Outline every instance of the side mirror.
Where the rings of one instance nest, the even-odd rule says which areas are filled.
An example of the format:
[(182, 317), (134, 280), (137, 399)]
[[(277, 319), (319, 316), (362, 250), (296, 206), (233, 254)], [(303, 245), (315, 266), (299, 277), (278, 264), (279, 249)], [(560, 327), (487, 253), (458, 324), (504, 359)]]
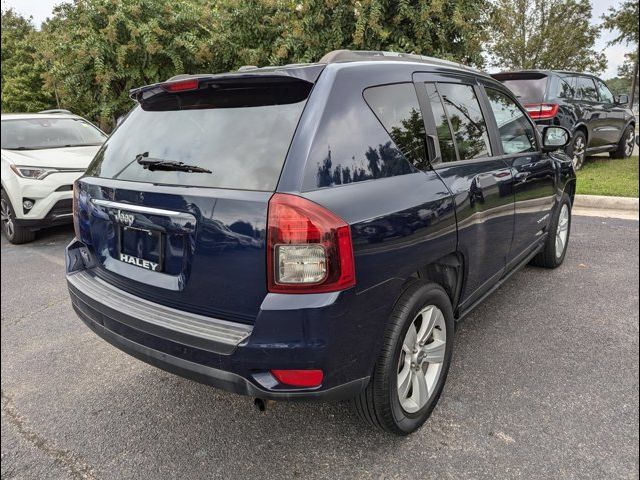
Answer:
[(616, 103), (621, 105), (625, 105), (629, 103), (629, 100), (628, 95), (624, 94), (623, 94), (616, 96)]
[(571, 138), (571, 134), (566, 128), (558, 126), (547, 126), (542, 129), (542, 135), (543, 151), (552, 151), (561, 149), (567, 146)]

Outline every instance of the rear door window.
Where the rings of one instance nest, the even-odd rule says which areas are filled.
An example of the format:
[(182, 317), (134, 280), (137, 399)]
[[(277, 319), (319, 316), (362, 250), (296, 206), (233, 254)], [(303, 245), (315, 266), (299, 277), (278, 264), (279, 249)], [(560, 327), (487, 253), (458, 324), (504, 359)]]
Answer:
[(430, 107), (433, 115), (440, 149), (440, 153), (442, 162), (449, 162), (457, 160), (457, 155), (452, 132), (451, 131), (449, 121), (435, 84), (430, 83), (425, 84)]
[(588, 77), (579, 76), (577, 79), (577, 87), (579, 99), (584, 100), (596, 102), (598, 101), (598, 97), (596, 89), (595, 84), (592, 78)]
[(428, 166), (426, 150), (426, 134), (424, 124), (415, 89), (413, 83), (404, 83), (367, 88), (363, 94), (367, 103), (405, 157), (417, 168), (424, 169)]
[[(107, 141), (88, 170), (88, 175), (106, 178), (171, 185), (192, 186), (269, 191), (275, 190), (286, 155), (311, 87), (310, 83), (297, 80), (280, 83), (246, 83), (216, 85), (181, 94), (160, 94), (137, 106)], [(148, 159), (178, 162), (191, 166), (201, 167), (211, 173), (155, 170), (146, 169), (137, 160), (141, 154)]]
[(557, 98), (572, 99), (575, 97), (575, 91), (570, 83), (568, 77), (567, 79), (558, 77), (557, 84), (557, 90), (556, 94)]
[(491, 156), (491, 148), (485, 120), (473, 87), (469, 85), (445, 83), (438, 83), (437, 87), (443, 101), (453, 132), (460, 160), (466, 160)]
[(495, 117), (499, 132), (501, 142), (504, 154), (514, 154), (528, 152), (533, 152), (537, 150), (537, 145), (534, 128), (524, 111), (510, 98), (503, 93), (491, 88), (486, 88), (488, 99)]

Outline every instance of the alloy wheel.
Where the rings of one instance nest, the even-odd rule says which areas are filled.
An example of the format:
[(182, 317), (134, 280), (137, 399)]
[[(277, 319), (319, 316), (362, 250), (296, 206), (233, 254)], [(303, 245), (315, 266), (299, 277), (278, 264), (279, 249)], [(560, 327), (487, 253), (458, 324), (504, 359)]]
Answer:
[(634, 132), (631, 130), (625, 140), (625, 157), (628, 157), (632, 155), (634, 147), (635, 140), (634, 136)]
[(574, 168), (575, 169), (579, 168), (583, 163), (586, 149), (583, 137), (578, 136), (575, 141), (573, 145), (573, 155), (572, 160)]
[(556, 258), (561, 258), (564, 251), (568, 236), (569, 222), (569, 210), (566, 203), (562, 205), (560, 213), (556, 232), (555, 249)]
[(397, 392), (401, 407), (408, 413), (415, 413), (425, 406), (433, 393), (441, 375), (446, 349), (446, 324), (443, 312), (432, 304), (422, 309), (412, 321), (405, 335), (398, 363), (397, 384)]
[(2, 223), (2, 227), (4, 230), (7, 237), (12, 238), (14, 234), (14, 227), (13, 218), (10, 206), (6, 199), (2, 198), (0, 201), (0, 220)]

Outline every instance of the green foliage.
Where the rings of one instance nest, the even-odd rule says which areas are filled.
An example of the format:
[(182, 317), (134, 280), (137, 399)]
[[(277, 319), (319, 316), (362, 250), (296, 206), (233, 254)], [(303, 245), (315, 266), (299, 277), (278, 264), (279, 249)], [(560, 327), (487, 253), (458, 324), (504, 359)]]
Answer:
[(603, 27), (609, 30), (618, 30), (619, 35), (608, 43), (611, 45), (617, 44), (623, 42), (638, 45), (639, 41), (639, 4), (638, 0), (625, 0), (616, 7), (610, 7), (607, 14), (603, 15)]
[[(454, 2), (441, 0), (73, 0), (59, 5), (40, 31), (35, 31), (28, 21), (23, 26), (29, 36), (30, 54), (19, 59), (20, 67), (8, 72), (7, 105), (15, 105), (15, 99), (25, 97), (23, 75), (45, 81), (41, 88), (29, 89), (48, 99), (57, 98), (61, 107), (92, 119), (107, 130), (133, 105), (128, 97), (129, 89), (160, 81), (181, 73), (213, 73), (235, 69), (242, 65), (273, 65), (317, 61), (328, 51), (336, 49), (394, 50), (442, 57), (479, 66), (483, 65), (482, 46), (488, 0), (461, 0)], [(3, 14), (3, 109), (5, 104), (5, 22)]]
[[(626, 53), (624, 63), (618, 67), (618, 76), (606, 81), (607, 84), (613, 93), (617, 95), (624, 94), (629, 94), (631, 89), (632, 79), (634, 64), (637, 60), (637, 53)], [(635, 88), (635, 94), (634, 98), (639, 98), (639, 85), (636, 81)]]
[(112, 126), (117, 118), (132, 106), (127, 93), (135, 87), (164, 80), (178, 73), (204, 71), (210, 65), (213, 51), (211, 30), (213, 9), (204, 3), (184, 0), (139, 0), (135, 1), (117, 0), (77, 0), (72, 4), (62, 4), (55, 8), (53, 18), (43, 26), (42, 56), (47, 65), (46, 87), (57, 89), (64, 107), (95, 120), (104, 128)]
[(503, 69), (558, 69), (579, 71), (602, 72), (606, 67), (606, 59), (603, 53), (594, 51), (594, 45), (600, 31), (599, 27), (590, 24), (592, 8), (588, 0), (497, 0), (492, 11), (490, 25), (490, 39), (487, 52), (492, 56), (492, 64)]
[(229, 69), (244, 64), (260, 65), (318, 61), (326, 52), (337, 49), (388, 50), (438, 56), (476, 65), (483, 65), (481, 44), (484, 39), (484, 22), (488, 1), (461, 0), (457, 2), (409, 0), (396, 1), (384, 0), (312, 0), (296, 2), (279, 0), (227, 0), (217, 3), (218, 19), (217, 44), (220, 48), (218, 61)]
[(37, 111), (55, 106), (51, 94), (43, 90), (43, 70), (39, 68), (35, 60), (36, 56), (35, 37), (37, 33), (30, 19), (24, 18), (11, 9), (2, 10), (1, 59), (1, 111)]
[(618, 36), (608, 43), (611, 45), (622, 43), (631, 44), (635, 46), (635, 50), (631, 53), (626, 54), (627, 58), (622, 66), (619, 68), (618, 75), (629, 82), (628, 90), (632, 104), (638, 97), (638, 65), (639, 25), (639, 4), (638, 0), (625, 0), (617, 7), (610, 7), (608, 13), (602, 16), (604, 20), (603, 24), (604, 28), (611, 30), (616, 30), (619, 32)]

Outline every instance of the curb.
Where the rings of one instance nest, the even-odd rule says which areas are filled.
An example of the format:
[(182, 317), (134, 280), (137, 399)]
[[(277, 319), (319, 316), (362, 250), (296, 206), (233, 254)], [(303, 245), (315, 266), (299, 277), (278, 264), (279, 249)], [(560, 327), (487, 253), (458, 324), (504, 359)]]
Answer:
[(578, 207), (596, 209), (621, 210), (632, 211), (638, 212), (639, 208), (639, 199), (637, 198), (604, 196), (594, 195), (576, 195), (573, 206)]

